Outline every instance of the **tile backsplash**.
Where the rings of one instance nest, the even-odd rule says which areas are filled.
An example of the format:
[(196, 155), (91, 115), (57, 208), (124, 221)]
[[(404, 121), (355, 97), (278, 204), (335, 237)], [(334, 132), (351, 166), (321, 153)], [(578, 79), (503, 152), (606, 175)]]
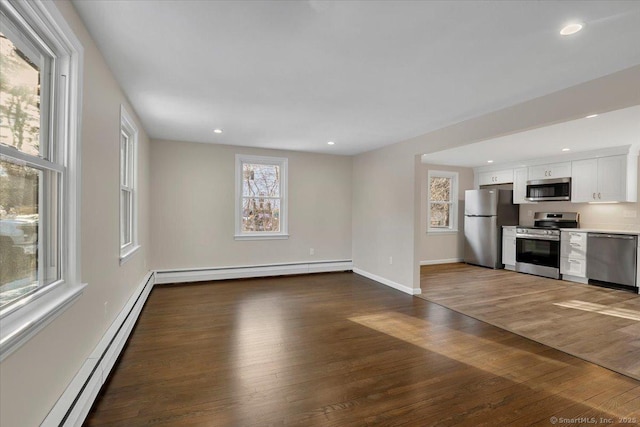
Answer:
[(520, 205), (520, 225), (533, 225), (533, 214), (536, 212), (580, 212), (580, 228), (586, 228), (612, 230), (637, 231), (640, 232), (640, 220), (639, 203), (633, 203), (595, 204), (582, 203), (560, 202), (544, 202), (533, 204), (524, 204)]

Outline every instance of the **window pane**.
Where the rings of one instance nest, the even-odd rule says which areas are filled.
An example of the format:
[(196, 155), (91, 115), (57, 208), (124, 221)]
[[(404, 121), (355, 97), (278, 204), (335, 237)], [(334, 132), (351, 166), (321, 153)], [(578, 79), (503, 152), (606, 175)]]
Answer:
[[(35, 58), (33, 53), (29, 55), (18, 48), (16, 40), (10, 40), (8, 35), (0, 32), (0, 143), (14, 147), (25, 153), (33, 155), (40, 155), (41, 106), (40, 102), (41, 86), (41, 69), (42, 57)], [(20, 44), (24, 44), (23, 40)]]
[(280, 199), (248, 198), (243, 198), (242, 227), (242, 232), (257, 232), (261, 231), (272, 232), (280, 232)]
[(430, 201), (450, 201), (451, 193), (451, 187), (452, 179), (443, 177), (432, 177), (430, 183)]
[(276, 165), (251, 164), (243, 163), (243, 197), (263, 196), (272, 197), (280, 197), (280, 166)]
[(128, 176), (127, 178), (128, 170), (128, 165), (129, 161), (128, 154), (128, 137), (123, 133), (121, 134), (120, 157), (120, 179), (121, 185), (128, 185)]
[(43, 178), (43, 172), (29, 167), (17, 165), (0, 159), (0, 308), (38, 288), (38, 266), (39, 200), (40, 188)]
[(120, 242), (121, 246), (131, 243), (131, 214), (132, 202), (131, 204), (132, 195), (131, 191), (125, 190), (121, 190), (121, 198), (120, 202), (121, 216), (120, 222), (121, 226), (121, 233)]
[(450, 228), (450, 203), (430, 203), (430, 227), (435, 228)]

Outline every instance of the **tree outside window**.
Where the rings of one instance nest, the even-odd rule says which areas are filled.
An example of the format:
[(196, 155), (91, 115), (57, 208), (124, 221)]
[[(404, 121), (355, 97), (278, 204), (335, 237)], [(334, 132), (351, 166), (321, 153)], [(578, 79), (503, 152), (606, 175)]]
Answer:
[(454, 172), (434, 171), (430, 170), (428, 176), (428, 185), (427, 222), (428, 226), (427, 231), (457, 231), (457, 188), (458, 174)]
[(251, 239), (287, 239), (287, 190), (287, 170), (288, 160), (284, 158), (236, 155), (236, 229), (235, 236), (236, 240)]

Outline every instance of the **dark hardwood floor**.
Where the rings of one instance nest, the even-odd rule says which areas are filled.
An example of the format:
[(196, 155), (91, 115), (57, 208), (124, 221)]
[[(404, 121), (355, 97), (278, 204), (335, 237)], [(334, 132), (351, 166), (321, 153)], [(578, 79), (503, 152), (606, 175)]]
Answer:
[(437, 425), (498, 426), (552, 425), (552, 417), (558, 418), (557, 425), (586, 425), (566, 420), (592, 417), (601, 425), (635, 425), (624, 418), (640, 418), (640, 382), (432, 303), (399, 292), (352, 273), (337, 273), (154, 287), (128, 345), (85, 423), (89, 426), (130, 426), (153, 425), (176, 426), (337, 426), (394, 425), (417, 426)]

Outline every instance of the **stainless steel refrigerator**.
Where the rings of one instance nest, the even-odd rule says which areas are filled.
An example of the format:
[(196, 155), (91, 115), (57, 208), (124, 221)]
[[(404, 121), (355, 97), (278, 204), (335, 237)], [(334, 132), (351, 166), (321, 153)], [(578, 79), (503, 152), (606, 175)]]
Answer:
[(519, 220), (519, 206), (513, 204), (513, 194), (512, 190), (489, 189), (465, 190), (465, 205), (464, 228), (465, 239), (464, 262), (492, 268), (502, 268), (502, 226), (509, 225), (517, 225)]

